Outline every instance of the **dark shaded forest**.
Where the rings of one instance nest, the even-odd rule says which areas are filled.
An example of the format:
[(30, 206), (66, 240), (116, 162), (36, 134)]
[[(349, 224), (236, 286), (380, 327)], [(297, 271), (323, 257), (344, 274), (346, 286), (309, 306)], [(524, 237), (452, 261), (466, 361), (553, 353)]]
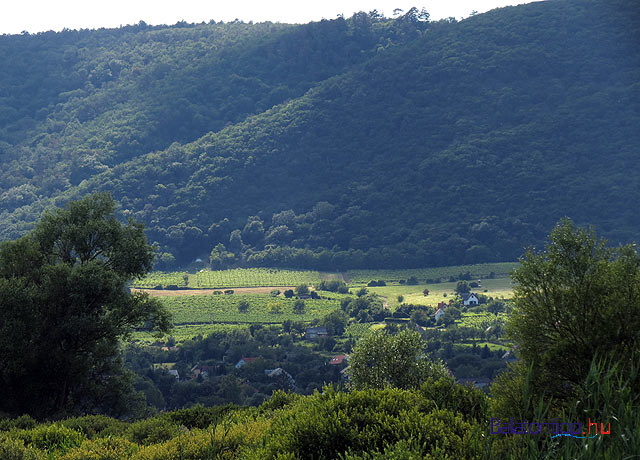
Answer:
[(324, 269), (413, 267), (514, 260), (526, 245), (540, 245), (555, 222), (566, 214), (579, 224), (593, 224), (614, 243), (636, 240), (640, 219), (633, 205), (640, 197), (636, 180), (640, 142), (640, 14), (633, 1), (570, 0), (542, 2), (496, 10), (461, 21), (429, 22), (416, 8), (392, 20), (372, 12), (304, 25), (220, 23), (149, 26), (143, 23), (111, 30), (53, 32), (0, 37), (0, 209), (0, 239), (16, 238), (30, 229), (42, 210), (96, 191), (110, 191), (121, 205), (120, 215), (144, 222), (150, 242), (156, 243), (159, 269), (170, 269), (202, 257), (216, 268), (232, 266), (274, 266)]

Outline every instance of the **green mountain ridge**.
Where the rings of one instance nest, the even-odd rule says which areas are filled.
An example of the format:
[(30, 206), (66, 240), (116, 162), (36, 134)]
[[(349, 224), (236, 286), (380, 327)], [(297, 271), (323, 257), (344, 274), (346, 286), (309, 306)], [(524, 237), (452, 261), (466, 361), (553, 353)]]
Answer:
[[(230, 52), (229, 62), (241, 55), (244, 72), (221, 71), (209, 101), (196, 102), (204, 90), (183, 100), (179, 97), (197, 87), (197, 71), (182, 69), (164, 89), (167, 110), (155, 113), (144, 104), (133, 105), (129, 114), (145, 113), (150, 122), (143, 125), (142, 150), (110, 147), (77, 157), (58, 174), (59, 183), (47, 189), (33, 178), (20, 184), (18, 148), (8, 148), (16, 159), (0, 181), (4, 191), (0, 228), (3, 239), (22, 234), (43, 208), (97, 190), (109, 190), (122, 205), (123, 214), (145, 222), (149, 240), (158, 243), (159, 253), (172, 253), (180, 264), (214, 251), (214, 265), (282, 266), (327, 269), (444, 265), (516, 259), (525, 245), (540, 245), (551, 226), (562, 216), (598, 226), (602, 234), (620, 243), (636, 239), (640, 222), (632, 205), (640, 193), (632, 178), (639, 166), (637, 153), (640, 145), (640, 55), (637, 48), (640, 28), (638, 9), (631, 1), (568, 0), (542, 2), (496, 10), (457, 23), (445, 21), (426, 23), (409, 14), (394, 21), (362, 13), (348, 20), (325, 21), (302, 26), (281, 26), (266, 42), (246, 40), (244, 52)], [(93, 131), (85, 126), (75, 132), (94, 135), (73, 142), (61, 134), (60, 142), (69, 144), (69, 155), (79, 155), (79, 145), (101, 145), (100, 122)], [(164, 130), (160, 140), (150, 140), (172, 108), (189, 112)], [(231, 90), (229, 108), (214, 116), (211, 100)], [(211, 132), (198, 138), (198, 127), (189, 130), (199, 110)], [(112, 110), (96, 117), (112, 117), (111, 126), (131, 127)], [(280, 56), (263, 57), (271, 43), (282, 43)], [(256, 25), (232, 25), (214, 27), (246, 27), (248, 36)], [(199, 25), (186, 29), (195, 33), (212, 25)], [(38, 163), (38, 147), (34, 147), (32, 164)], [(179, 27), (151, 32), (178, 33)], [(300, 52), (306, 44), (317, 53)], [(165, 257), (163, 267), (170, 267), (172, 257)], [(152, 87), (162, 81), (147, 77)], [(165, 91), (179, 87), (178, 95)], [(251, 103), (241, 99), (249, 92)], [(77, 168), (78, 160), (89, 166)]]

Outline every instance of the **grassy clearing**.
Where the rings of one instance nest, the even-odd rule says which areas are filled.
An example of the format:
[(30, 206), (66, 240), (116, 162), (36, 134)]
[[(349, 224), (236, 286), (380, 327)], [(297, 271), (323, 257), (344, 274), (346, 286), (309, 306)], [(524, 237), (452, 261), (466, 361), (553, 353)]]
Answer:
[[(447, 301), (455, 296), (455, 289), (458, 282), (448, 283), (426, 284), (422, 284), (413, 286), (401, 285), (392, 285), (380, 287), (366, 287), (369, 291), (380, 295), (387, 298), (388, 305), (391, 310), (395, 310), (399, 303), (397, 299), (400, 294), (404, 297), (403, 303), (418, 305), (425, 305), (436, 307), (439, 302)], [(511, 297), (513, 292), (512, 285), (510, 278), (499, 278), (495, 279), (482, 279), (482, 287), (472, 290), (475, 292), (495, 298), (503, 298), (507, 299)], [(425, 288), (429, 288), (429, 296), (424, 296), (423, 292)]]

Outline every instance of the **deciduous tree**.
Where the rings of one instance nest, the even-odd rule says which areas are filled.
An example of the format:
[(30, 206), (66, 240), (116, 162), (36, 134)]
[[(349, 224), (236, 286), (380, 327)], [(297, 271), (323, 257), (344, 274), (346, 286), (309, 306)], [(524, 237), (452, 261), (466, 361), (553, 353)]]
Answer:
[(151, 269), (154, 250), (147, 244), (142, 225), (130, 221), (125, 226), (117, 220), (114, 213), (115, 203), (108, 194), (95, 194), (44, 215), (33, 231), (20, 239), (0, 244), (0, 384), (3, 395), (0, 399), (0, 411), (47, 416), (66, 412), (108, 410), (114, 412), (127, 410), (116, 399), (130, 389), (119, 358), (119, 341), (137, 327), (167, 331), (170, 324), (168, 314), (161, 304), (144, 294), (130, 294), (125, 285), (133, 278), (142, 276)]
[(543, 252), (527, 251), (523, 258), (521, 267), (514, 272), (513, 278), (516, 283), (514, 291), (515, 308), (508, 324), (509, 337), (518, 345), (520, 357), (526, 365), (533, 367), (533, 374), (538, 387), (544, 387), (557, 396), (565, 395), (585, 379), (593, 359), (597, 355), (620, 358), (627, 357), (640, 346), (640, 259), (635, 245), (612, 248), (607, 247), (605, 241), (597, 238), (594, 231), (576, 228), (570, 220), (566, 219), (559, 223), (550, 235), (550, 241)]
[(448, 371), (443, 363), (433, 361), (425, 355), (426, 343), (418, 332), (405, 330), (396, 335), (392, 335), (383, 330), (379, 330), (369, 334), (361, 339), (350, 356), (348, 372), (351, 385), (356, 389), (374, 388), (379, 389), (390, 386), (404, 389), (417, 388), (429, 377), (439, 378), (449, 376)]

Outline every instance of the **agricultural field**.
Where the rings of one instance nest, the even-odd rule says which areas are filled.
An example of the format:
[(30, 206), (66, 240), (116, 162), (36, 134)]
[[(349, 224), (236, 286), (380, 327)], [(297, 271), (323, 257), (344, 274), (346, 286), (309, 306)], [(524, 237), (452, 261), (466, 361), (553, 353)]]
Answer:
[[(403, 295), (403, 303), (418, 305), (426, 305), (436, 307), (439, 302), (447, 301), (456, 295), (455, 290), (457, 282), (447, 283), (426, 284), (422, 284), (410, 286), (406, 285), (392, 285), (377, 287), (366, 287), (369, 291), (386, 298), (388, 306), (392, 311), (399, 305), (398, 296)], [(510, 278), (498, 278), (494, 279), (481, 279), (481, 287), (472, 289), (472, 291), (484, 295), (495, 298), (502, 298), (506, 299), (511, 298), (513, 291), (511, 280)], [(423, 292), (425, 288), (429, 289), (429, 295), (425, 296)]]
[(248, 324), (229, 324), (215, 323), (213, 324), (190, 324), (175, 326), (169, 334), (163, 337), (159, 338), (152, 333), (139, 331), (132, 333), (129, 342), (136, 344), (147, 345), (158, 341), (164, 343), (169, 337), (173, 337), (177, 343), (184, 342), (199, 336), (205, 337), (214, 332), (227, 332), (236, 329), (248, 328)]
[(498, 320), (502, 321), (504, 324), (509, 316), (505, 313), (499, 313), (497, 315), (487, 312), (477, 313), (467, 312), (462, 314), (462, 318), (456, 321), (457, 324), (462, 327), (473, 328), (478, 328), (485, 329), (490, 324)]
[(367, 334), (371, 329), (372, 323), (352, 323), (346, 327), (344, 336), (351, 337), (358, 339)]
[[(267, 295), (207, 295), (203, 296), (175, 297), (166, 297), (161, 300), (172, 314), (174, 324), (213, 323), (282, 323), (287, 320), (298, 321), (310, 321), (324, 316), (334, 310), (340, 308), (339, 301), (322, 299), (314, 300), (305, 300), (305, 312), (300, 314), (292, 312), (295, 299), (289, 299)], [(249, 306), (246, 312), (239, 312), (238, 307), (242, 301), (247, 302)]]
[(520, 265), (516, 262), (505, 262), (503, 263), (496, 263), (454, 266), (418, 269), (380, 270), (351, 270), (347, 272), (346, 277), (349, 281), (349, 285), (365, 285), (372, 280), (382, 280), (388, 283), (399, 283), (400, 280), (406, 280), (413, 276), (417, 278), (420, 284), (424, 284), (427, 279), (434, 279), (447, 280), (452, 276), (456, 277), (461, 273), (470, 272), (472, 279), (476, 279), (487, 278), (493, 272), (497, 278), (508, 276), (511, 271)]
[(138, 288), (147, 288), (151, 289), (159, 287), (165, 289), (169, 286), (176, 286), (180, 288), (184, 288), (188, 286), (186, 273), (182, 272), (172, 272), (168, 273), (158, 272), (154, 272), (141, 279), (134, 280), (131, 287)]
[(195, 288), (222, 288), (245, 287), (276, 286), (297, 286), (303, 284), (308, 285), (318, 283), (322, 278), (323, 280), (331, 274), (322, 274), (316, 271), (299, 271), (259, 268), (252, 268), (248, 269), (236, 269), (212, 271), (213, 270), (205, 270), (189, 276), (189, 286)]
[[(294, 313), (293, 306), (296, 300), (268, 295), (226, 295), (202, 295), (171, 297), (159, 297), (160, 301), (164, 304), (173, 316), (174, 328), (170, 334), (179, 342), (188, 340), (199, 335), (205, 336), (215, 331), (228, 330), (239, 327), (245, 327), (249, 324), (280, 324), (288, 320), (308, 322), (312, 320), (321, 318), (340, 307), (340, 299), (306, 299), (304, 313)], [(143, 343), (155, 342), (159, 339), (149, 332), (136, 332), (132, 334), (131, 341)], [(240, 312), (238, 306), (245, 301), (249, 306), (246, 312)]]

